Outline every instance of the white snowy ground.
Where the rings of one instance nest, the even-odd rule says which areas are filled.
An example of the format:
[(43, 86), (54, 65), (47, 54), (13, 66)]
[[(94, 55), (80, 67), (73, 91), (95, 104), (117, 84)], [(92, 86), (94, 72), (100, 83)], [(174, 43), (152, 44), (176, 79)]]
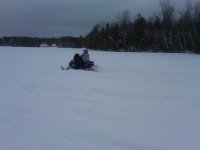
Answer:
[(81, 53), (81, 49), (37, 48), (20, 48), (0, 47), (0, 150), (200, 150), (200, 55), (188, 54), (141, 53), (121, 53), (90, 51), (91, 59), (95, 61), (99, 66), (100, 72), (96, 72), (75, 70), (64, 71), (60, 70), (60, 66), (68, 63), (76, 51)]

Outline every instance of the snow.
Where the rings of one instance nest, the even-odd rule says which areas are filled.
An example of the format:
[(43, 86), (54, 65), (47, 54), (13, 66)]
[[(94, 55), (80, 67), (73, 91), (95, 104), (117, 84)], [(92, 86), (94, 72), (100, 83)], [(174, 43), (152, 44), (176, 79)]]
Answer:
[(81, 53), (82, 49), (40, 48), (0, 47), (0, 150), (95, 150), (200, 150), (200, 79), (200, 55), (186, 54), (146, 53), (133, 53), (89, 51), (91, 59), (95, 61), (99, 66), (99, 72), (84, 71), (78, 70), (70, 70), (66, 71), (60, 70), (60, 66), (67, 64), (76, 52)]

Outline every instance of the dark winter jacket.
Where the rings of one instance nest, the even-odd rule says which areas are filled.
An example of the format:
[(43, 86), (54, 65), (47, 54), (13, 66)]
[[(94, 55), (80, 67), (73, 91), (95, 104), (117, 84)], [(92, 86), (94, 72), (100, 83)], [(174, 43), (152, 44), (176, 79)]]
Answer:
[(70, 60), (72, 61), (68, 64), (73, 68), (78, 69), (80, 69), (84, 66), (84, 62), (82, 57), (78, 54), (75, 54), (73, 60)]

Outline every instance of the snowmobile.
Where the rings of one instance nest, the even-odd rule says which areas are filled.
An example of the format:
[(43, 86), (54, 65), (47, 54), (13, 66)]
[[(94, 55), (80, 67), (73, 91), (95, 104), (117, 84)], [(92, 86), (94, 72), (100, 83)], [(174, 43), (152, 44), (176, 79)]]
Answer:
[(91, 61), (84, 62), (82, 58), (79, 54), (75, 54), (73, 59), (70, 61), (69, 66), (66, 67), (62, 66), (61, 65), (61, 70), (67, 70), (72, 69), (79, 70), (94, 71), (98, 71), (98, 66), (93, 63), (95, 62)]

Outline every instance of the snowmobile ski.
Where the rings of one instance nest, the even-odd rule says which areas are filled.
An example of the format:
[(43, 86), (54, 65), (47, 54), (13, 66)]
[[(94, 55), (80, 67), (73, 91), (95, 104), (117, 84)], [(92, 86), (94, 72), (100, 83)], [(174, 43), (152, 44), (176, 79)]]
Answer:
[(87, 68), (75, 69), (69, 66), (66, 67), (62, 66), (61, 65), (61, 70), (71, 70), (69, 69), (78, 70), (91, 71), (93, 71), (98, 72), (99, 70), (98, 65), (94, 65), (89, 68)]

